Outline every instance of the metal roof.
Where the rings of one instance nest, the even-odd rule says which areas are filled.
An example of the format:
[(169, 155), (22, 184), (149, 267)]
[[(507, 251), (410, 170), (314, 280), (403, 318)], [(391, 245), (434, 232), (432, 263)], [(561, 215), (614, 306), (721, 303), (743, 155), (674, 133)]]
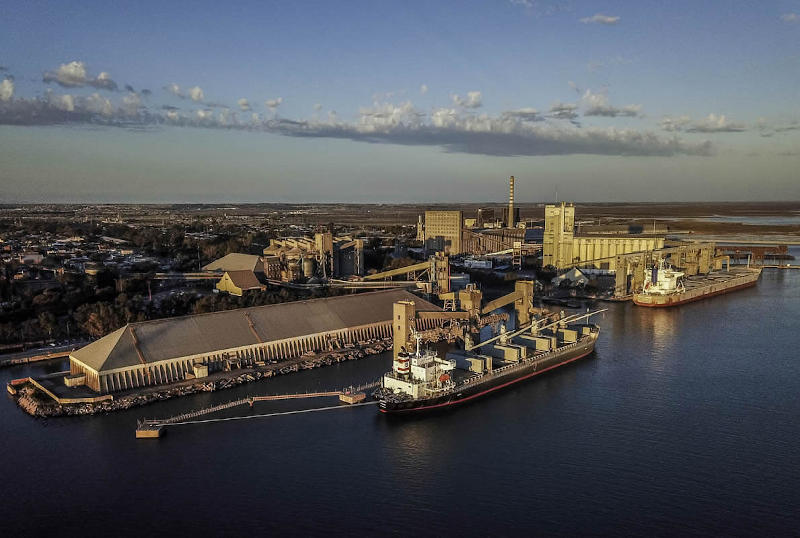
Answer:
[[(141, 364), (140, 353), (146, 364), (188, 356), (204, 354), (266, 342), (391, 320), (394, 301), (413, 300), (418, 311), (439, 311), (438, 307), (405, 290), (386, 290), (341, 296), (230, 310), (212, 313), (154, 320), (129, 324), (74, 352), (70, 356), (96, 371), (105, 371), (134, 366)], [(258, 337), (251, 330), (248, 318), (252, 323)]]
[(263, 271), (263, 267), (258, 266), (261, 260), (260, 256), (240, 253), (231, 253), (204, 266), (203, 269), (207, 271), (242, 271), (246, 270), (251, 271), (259, 270)]

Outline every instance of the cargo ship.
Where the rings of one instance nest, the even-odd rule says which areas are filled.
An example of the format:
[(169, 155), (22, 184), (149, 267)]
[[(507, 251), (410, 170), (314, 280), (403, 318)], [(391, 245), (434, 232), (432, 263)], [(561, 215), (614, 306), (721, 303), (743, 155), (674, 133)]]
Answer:
[[(555, 322), (539, 326), (543, 320), (535, 320), (529, 325), (510, 333), (501, 328), (500, 335), (474, 346), (467, 342), (464, 350), (448, 354), (442, 359), (435, 350), (423, 349), (418, 336), (415, 353), (399, 353), (393, 362), (393, 369), (382, 377), (382, 386), (374, 393), (379, 402), (379, 411), (388, 414), (405, 414), (446, 408), (474, 400), (582, 358), (592, 353), (599, 335), (599, 327), (588, 322), (588, 318), (605, 310), (565, 317)], [(482, 353), (472, 352), (479, 349)]]
[(645, 277), (642, 291), (633, 295), (633, 301), (636, 305), (646, 307), (671, 307), (746, 288), (755, 285), (761, 273), (761, 268), (744, 267), (731, 269), (725, 272), (714, 272), (704, 275), (686, 277), (684, 273), (669, 267), (662, 259), (657, 267), (645, 268)]

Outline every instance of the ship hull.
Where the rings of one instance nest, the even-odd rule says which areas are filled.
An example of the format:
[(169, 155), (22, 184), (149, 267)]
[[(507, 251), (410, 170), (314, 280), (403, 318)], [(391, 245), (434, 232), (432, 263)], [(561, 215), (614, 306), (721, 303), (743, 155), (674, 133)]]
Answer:
[(458, 405), (472, 401), (567, 364), (571, 363), (587, 356), (593, 352), (596, 340), (596, 336), (583, 342), (578, 342), (574, 348), (561, 351), (557, 350), (552, 357), (534, 361), (513, 372), (483, 382), (479, 382), (463, 387), (456, 391), (442, 396), (396, 402), (381, 400), (379, 404), (379, 411), (386, 414), (405, 414), (427, 412), (438, 410), (446, 410)]
[(709, 286), (687, 292), (660, 296), (658, 295), (634, 294), (632, 301), (638, 306), (654, 308), (661, 308), (677, 306), (755, 286), (760, 275), (760, 271), (755, 272), (742, 278), (715, 286)]

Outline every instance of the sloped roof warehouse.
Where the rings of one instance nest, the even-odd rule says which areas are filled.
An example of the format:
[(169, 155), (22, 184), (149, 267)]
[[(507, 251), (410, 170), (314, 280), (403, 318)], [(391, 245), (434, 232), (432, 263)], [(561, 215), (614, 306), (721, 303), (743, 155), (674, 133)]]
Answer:
[(213, 371), (232, 358), (243, 364), (289, 357), (312, 351), (328, 349), (333, 338), (345, 343), (360, 338), (391, 336), (393, 303), (402, 300), (414, 300), (418, 311), (436, 311), (440, 308), (404, 290), (388, 290), (358, 294), (231, 310), (205, 314), (163, 319), (129, 324), (70, 354), (70, 374), (85, 374), (87, 387), (103, 393), (183, 380), (196, 364), (205, 364)]

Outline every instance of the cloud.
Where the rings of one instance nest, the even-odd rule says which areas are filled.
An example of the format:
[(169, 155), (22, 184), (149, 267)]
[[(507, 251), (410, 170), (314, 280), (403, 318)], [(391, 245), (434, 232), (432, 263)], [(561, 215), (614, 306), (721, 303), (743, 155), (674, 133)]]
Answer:
[(583, 116), (624, 117), (639, 117), (641, 114), (641, 105), (628, 105), (621, 107), (616, 107), (609, 104), (607, 95), (604, 93), (595, 93), (587, 89), (580, 100), (585, 108)]
[(85, 63), (78, 61), (73, 61), (69, 63), (60, 65), (55, 71), (48, 71), (43, 74), (43, 81), (46, 83), (54, 82), (63, 87), (81, 87), (88, 86), (112, 91), (117, 89), (117, 85), (107, 72), (102, 72), (96, 77), (92, 77), (88, 74)]
[(249, 102), (246, 98), (240, 98), (237, 103), (239, 106), (240, 110), (245, 111), (250, 111), (252, 107), (251, 106)]
[(784, 22), (793, 23), (800, 23), (800, 17), (797, 13), (791, 12), (790, 13), (786, 13), (781, 15), (780, 17)]
[(186, 97), (182, 91), (179, 85), (175, 83), (171, 83), (164, 87), (165, 90), (174, 95), (182, 99)]
[(702, 133), (737, 132), (742, 132), (747, 130), (745, 124), (730, 122), (725, 115), (716, 115), (712, 113), (706, 117), (698, 120), (693, 120), (688, 116), (671, 117), (667, 116), (663, 117), (660, 123), (662, 130), (673, 132)]
[(428, 91), (428, 87), (426, 84), (422, 84), (420, 87), (419, 91), (421, 95), (425, 95)]
[(9, 68), (5, 66), (0, 65), (0, 72), (5, 72), (9, 71)]
[(800, 121), (794, 120), (787, 122), (775, 124), (769, 122), (768, 121), (760, 117), (756, 125), (759, 132), (762, 137), (771, 137), (775, 135), (793, 131), (800, 131)]
[(578, 105), (573, 103), (565, 103), (557, 102), (550, 107), (549, 112), (549, 117), (555, 119), (572, 121), (578, 117), (577, 111)]
[(777, 156), (790, 157), (796, 156), (800, 156), (800, 151), (794, 150), (787, 150), (785, 151), (780, 151), (776, 153)]
[(8, 78), (4, 78), (4, 79), (0, 85), (0, 101), (10, 101), (13, 96), (15, 87), (12, 79)]
[(142, 104), (140, 96), (134, 92), (130, 92), (123, 97), (121, 109), (123, 114), (129, 116), (134, 116), (138, 114)]
[(449, 152), (502, 156), (528, 156), (582, 154), (639, 156), (669, 156), (678, 154), (709, 155), (713, 151), (710, 142), (687, 144), (674, 137), (665, 139), (653, 133), (629, 129), (603, 128), (579, 128), (570, 124), (566, 126), (527, 122), (503, 115), (498, 117), (463, 115), (456, 109), (437, 109), (433, 111), (429, 122), (423, 122), (418, 115), (405, 116), (396, 109), (411, 111), (413, 106), (391, 107), (392, 113), (384, 115), (381, 122), (358, 123), (354, 124), (335, 122), (305, 122), (278, 120), (267, 122), (266, 129), (286, 136), (340, 138), (364, 142), (439, 147)]
[(262, 132), (300, 138), (335, 138), (367, 143), (436, 147), (448, 152), (500, 156), (529, 156), (578, 154), (632, 156), (709, 155), (713, 150), (710, 142), (686, 143), (675, 136), (665, 137), (646, 131), (631, 129), (580, 127), (571, 123), (538, 121), (538, 112), (528, 108), (507, 111), (495, 116), (471, 113), (463, 107), (433, 109), (429, 114), (419, 110), (409, 101), (401, 103), (375, 102), (370, 106), (361, 108), (356, 121), (341, 121), (332, 110), (325, 120), (294, 120), (275, 117), (264, 119), (257, 115), (240, 118), (234, 111), (205, 108), (184, 114), (174, 106), (151, 112), (132, 96), (126, 96), (116, 109), (110, 100), (96, 93), (86, 98), (72, 97), (71, 107), (67, 98), (52, 95), (47, 99), (16, 99), (0, 102), (0, 124), (27, 125), (70, 124), (90, 124), (139, 128), (164, 124), (177, 126)]
[(661, 119), (660, 124), (661, 128), (666, 131), (673, 132), (684, 131), (691, 123), (691, 117), (684, 115), (677, 117), (665, 116)]
[(140, 93), (142, 95), (146, 97), (149, 97), (151, 94), (152, 96), (152, 91), (148, 89), (142, 89)]
[(164, 87), (165, 90), (173, 95), (178, 97), (181, 99), (186, 99), (188, 98), (196, 102), (200, 102), (204, 101), (204, 91), (198, 86), (192, 87), (184, 91), (177, 83), (171, 83)]
[(509, 0), (510, 5), (518, 6), (525, 9), (525, 11), (534, 16), (548, 16), (565, 11), (570, 11), (572, 8), (571, 3), (563, 0), (552, 0), (548, 1), (544, 0)]
[(204, 92), (198, 85), (188, 89), (188, 95), (191, 100), (197, 102), (202, 102), (204, 99)]
[(540, 115), (538, 110), (534, 108), (521, 108), (519, 109), (506, 111), (501, 114), (505, 118), (517, 119), (521, 121), (544, 121), (544, 118)]
[(276, 98), (265, 101), (265, 105), (269, 108), (274, 111), (277, 107), (281, 105), (282, 101), (282, 97), (278, 97)]
[(113, 105), (109, 99), (101, 96), (97, 93), (94, 93), (87, 98), (85, 107), (87, 111), (94, 114), (98, 114), (102, 116), (110, 117), (113, 115), (114, 111)]
[(460, 107), (473, 109), (478, 108), (482, 106), (482, 93), (479, 91), (471, 91), (467, 93), (466, 97), (462, 97), (457, 94), (450, 95), (453, 103)]
[(621, 107), (616, 107), (609, 104), (607, 95), (604, 93), (595, 93), (587, 89), (580, 100), (585, 108), (583, 116), (624, 117), (639, 117), (641, 114), (641, 105), (628, 105)]
[(46, 97), (51, 106), (59, 110), (67, 112), (75, 112), (75, 97), (69, 94), (57, 95), (51, 92), (48, 92)]
[(579, 19), (580, 22), (586, 24), (593, 24), (614, 25), (618, 23), (621, 17), (617, 16), (610, 16), (602, 14), (596, 14), (590, 17), (586, 17)]
[(313, 106), (314, 110), (318, 112), (319, 111), (323, 108), (322, 104), (318, 103), (315, 103)]

